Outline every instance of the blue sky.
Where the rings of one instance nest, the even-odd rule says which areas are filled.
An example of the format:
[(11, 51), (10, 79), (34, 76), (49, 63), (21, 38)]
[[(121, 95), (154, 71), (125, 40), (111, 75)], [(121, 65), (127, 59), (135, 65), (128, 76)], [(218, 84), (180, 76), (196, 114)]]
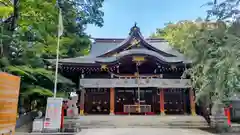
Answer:
[(134, 22), (137, 22), (137, 24), (140, 28), (143, 35), (147, 37), (154, 32), (156, 28), (160, 28), (164, 26), (165, 23), (170, 22), (175, 22), (179, 20), (193, 20), (199, 17), (206, 17), (206, 7), (202, 7), (200, 6), (211, 0), (105, 0), (103, 7), (104, 15), (104, 26), (100, 28), (90, 25), (87, 28), (86, 32), (96, 38), (123, 38), (127, 36), (130, 28), (134, 25)]

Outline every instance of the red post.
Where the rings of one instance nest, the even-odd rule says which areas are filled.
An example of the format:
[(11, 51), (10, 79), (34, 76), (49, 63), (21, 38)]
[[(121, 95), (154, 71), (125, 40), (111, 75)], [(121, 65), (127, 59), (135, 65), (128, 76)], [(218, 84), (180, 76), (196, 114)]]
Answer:
[(227, 122), (230, 127), (231, 125), (231, 120), (230, 107), (226, 107), (225, 109), (224, 107), (224, 113), (227, 118)]
[(61, 124), (60, 128), (63, 129), (63, 127), (64, 123), (63, 125), (64, 119), (64, 104), (62, 107), (61, 120)]
[(161, 115), (165, 115), (164, 101), (164, 89), (160, 89), (160, 111)]
[(228, 125), (231, 126), (231, 120), (230, 107), (228, 107), (227, 110), (227, 115), (228, 121)]
[(114, 88), (110, 88), (110, 115), (114, 115), (115, 105), (115, 89)]

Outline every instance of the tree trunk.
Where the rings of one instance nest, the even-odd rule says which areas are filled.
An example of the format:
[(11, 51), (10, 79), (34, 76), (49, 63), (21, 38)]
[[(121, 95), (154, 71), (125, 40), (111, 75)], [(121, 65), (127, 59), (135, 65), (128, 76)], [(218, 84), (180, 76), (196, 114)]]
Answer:
[(13, 6), (14, 6), (13, 18), (12, 19), (11, 26), (10, 30), (13, 31), (15, 30), (16, 24), (18, 17), (18, 11), (19, 1), (18, 0), (14, 0)]

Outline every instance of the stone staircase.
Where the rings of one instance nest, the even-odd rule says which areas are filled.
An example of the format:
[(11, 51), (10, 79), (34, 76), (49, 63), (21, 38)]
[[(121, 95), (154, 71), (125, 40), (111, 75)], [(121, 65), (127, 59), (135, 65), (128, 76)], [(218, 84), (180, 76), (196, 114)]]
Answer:
[(74, 118), (70, 118), (66, 117), (64, 121), (64, 126), (67, 127), (72, 124), (75, 124), (75, 126), (82, 129), (85, 128), (142, 128), (140, 127), (149, 128), (196, 128), (200, 129), (209, 128), (209, 126), (205, 119), (201, 116), (185, 116), (187, 115), (165, 116), (136, 116), (132, 115), (126, 116), (121, 116), (117, 115), (113, 116), (105, 115), (90, 115), (86, 116), (79, 116)]
[(240, 124), (238, 123), (232, 123), (231, 125), (230, 132), (235, 133), (240, 133)]

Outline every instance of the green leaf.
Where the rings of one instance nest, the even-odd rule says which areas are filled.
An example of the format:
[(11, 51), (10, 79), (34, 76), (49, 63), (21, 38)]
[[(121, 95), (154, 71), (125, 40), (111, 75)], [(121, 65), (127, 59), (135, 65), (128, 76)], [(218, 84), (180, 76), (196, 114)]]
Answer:
[(23, 97), (34, 96), (51, 97), (53, 96), (53, 92), (50, 90), (44, 88), (38, 87), (35, 88), (31, 88), (26, 90), (25, 92), (21, 93), (21, 94)]

